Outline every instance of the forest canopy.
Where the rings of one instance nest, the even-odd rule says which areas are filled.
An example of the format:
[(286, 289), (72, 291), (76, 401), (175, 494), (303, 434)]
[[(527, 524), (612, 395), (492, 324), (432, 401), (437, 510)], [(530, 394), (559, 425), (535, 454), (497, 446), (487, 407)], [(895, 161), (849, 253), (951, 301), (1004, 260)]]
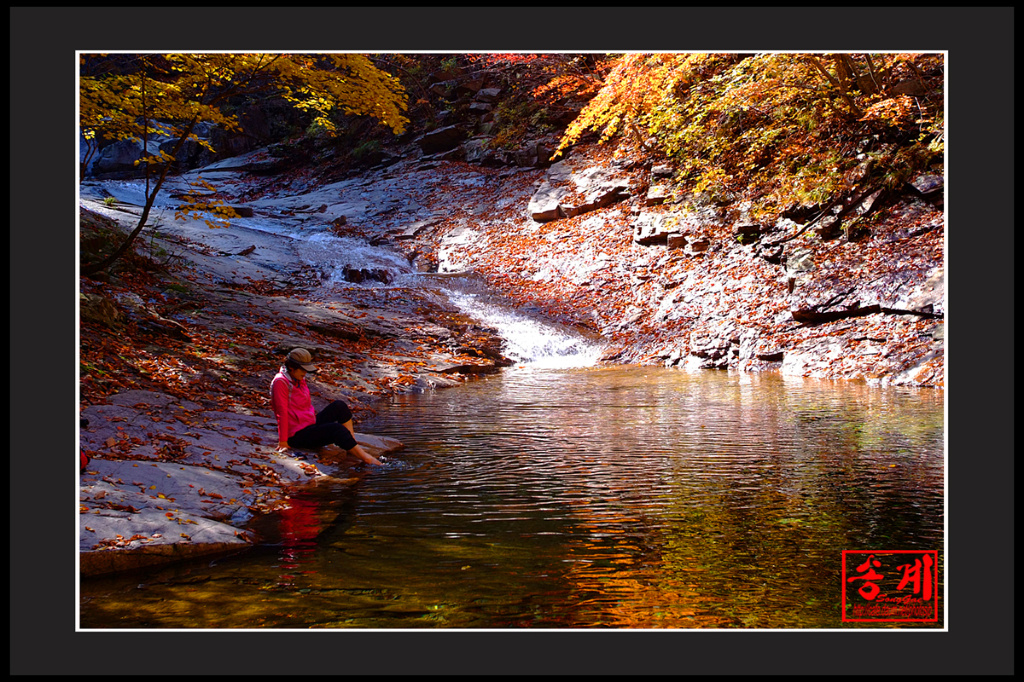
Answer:
[(630, 135), (650, 151), (677, 162), (680, 184), (695, 192), (724, 198), (739, 193), (756, 198), (755, 211), (772, 214), (789, 205), (816, 204), (869, 182), (880, 188), (892, 188), (908, 180), (913, 173), (942, 162), (944, 147), (944, 60), (942, 54), (776, 54), (671, 53), (667, 54), (628, 54), (617, 57), (601, 88), (566, 130), (557, 153), (563, 152), (589, 132), (598, 133), (600, 141)]
[[(944, 155), (944, 56), (940, 53), (696, 53), (552, 54), (488, 53), (439, 55), (393, 54), (252, 54), (88, 54), (81, 57), (80, 121), (86, 152), (84, 165), (100, 146), (100, 140), (134, 139), (142, 144), (156, 134), (209, 147), (210, 142), (195, 133), (200, 121), (238, 131), (237, 105), (259, 99), (285, 101), (311, 116), (307, 134), (333, 136), (344, 117), (364, 117), (395, 134), (439, 125), (426, 103), (430, 60), (487, 71), (508, 85), (502, 125), (494, 143), (516, 144), (530, 134), (529, 126), (544, 119), (546, 105), (571, 102), (572, 116), (557, 129), (560, 139), (552, 161), (580, 142), (615, 140), (622, 152), (639, 147), (648, 160), (667, 160), (675, 167), (677, 190), (714, 202), (749, 201), (751, 219), (769, 219), (795, 207), (822, 207), (842, 196), (899, 188), (922, 171), (941, 173)], [(146, 152), (140, 162), (149, 174), (159, 174), (154, 194), (182, 144), (168, 151)], [(226, 207), (194, 202), (189, 209), (231, 218)], [(406, 91), (418, 91), (412, 122)]]
[(154, 134), (153, 123), (160, 122), (160, 133), (173, 138), (183, 133), (201, 144), (206, 144), (192, 132), (197, 122), (209, 122), (235, 130), (239, 124), (231, 109), (240, 99), (277, 96), (312, 114), (314, 126), (330, 133), (335, 127), (333, 114), (338, 112), (375, 118), (398, 135), (406, 130), (406, 95), (398, 80), (377, 68), (365, 54), (231, 54), (189, 54), (85, 55), (81, 56), (80, 93), (80, 123), (84, 139), (143, 139)]

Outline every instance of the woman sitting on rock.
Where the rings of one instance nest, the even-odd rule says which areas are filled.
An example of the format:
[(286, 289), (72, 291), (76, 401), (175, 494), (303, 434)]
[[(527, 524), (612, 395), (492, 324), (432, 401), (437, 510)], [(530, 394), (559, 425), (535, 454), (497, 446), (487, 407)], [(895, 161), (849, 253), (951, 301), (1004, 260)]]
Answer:
[(318, 413), (314, 411), (309, 388), (305, 380), (307, 373), (316, 372), (317, 368), (312, 362), (312, 355), (305, 349), (295, 348), (286, 356), (285, 364), (271, 382), (271, 397), (272, 407), (277, 419), (279, 436), (278, 451), (286, 451), (290, 448), (318, 449), (334, 445), (369, 464), (381, 466), (381, 462), (365, 451), (355, 440), (351, 411), (343, 401), (335, 400)]

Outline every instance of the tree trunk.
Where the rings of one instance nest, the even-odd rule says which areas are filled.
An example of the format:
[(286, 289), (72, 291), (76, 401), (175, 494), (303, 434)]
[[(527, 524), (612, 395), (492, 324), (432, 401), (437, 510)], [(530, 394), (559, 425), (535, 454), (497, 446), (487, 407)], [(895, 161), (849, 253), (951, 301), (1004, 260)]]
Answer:
[(839, 94), (847, 105), (849, 112), (858, 119), (862, 117), (863, 113), (856, 104), (843, 85), (824, 68), (817, 57), (809, 56), (805, 60), (818, 71)]
[[(158, 179), (152, 191), (146, 193), (146, 203), (138, 223), (132, 232), (114, 253), (97, 263), (83, 265), (80, 272), (85, 275), (91, 275), (106, 270), (124, 255), (132, 245), (145, 226), (153, 205), (161, 187), (164, 182), (171, 167), (171, 163), (165, 163)], [(171, 156), (176, 158), (178, 153), (195, 126), (197, 119), (193, 118), (187, 127), (182, 133), (171, 152)]]

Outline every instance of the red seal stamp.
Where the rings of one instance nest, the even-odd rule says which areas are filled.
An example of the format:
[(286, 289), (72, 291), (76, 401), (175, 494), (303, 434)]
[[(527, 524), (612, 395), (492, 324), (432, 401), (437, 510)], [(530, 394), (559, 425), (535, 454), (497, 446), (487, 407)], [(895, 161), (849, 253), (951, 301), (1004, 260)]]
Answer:
[(938, 622), (938, 552), (931, 550), (844, 550), (843, 555), (843, 622)]

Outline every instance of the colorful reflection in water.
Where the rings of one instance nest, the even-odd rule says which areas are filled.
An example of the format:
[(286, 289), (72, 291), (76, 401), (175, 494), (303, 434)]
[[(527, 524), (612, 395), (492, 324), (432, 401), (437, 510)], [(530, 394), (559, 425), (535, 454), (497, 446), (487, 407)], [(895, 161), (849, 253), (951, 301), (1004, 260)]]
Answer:
[[(294, 496), (292, 509), (280, 519), (277, 545), (208, 566), (175, 567), (144, 576), (91, 581), (81, 587), (81, 626), (87, 628), (357, 628), (362, 629), (479, 628), (868, 628), (842, 622), (842, 550), (944, 548), (943, 399), (941, 393), (713, 372), (691, 373), (651, 368), (510, 371), (457, 389), (396, 399), (366, 430), (403, 439), (407, 449), (351, 486)], [(940, 621), (914, 627), (944, 627)]]

